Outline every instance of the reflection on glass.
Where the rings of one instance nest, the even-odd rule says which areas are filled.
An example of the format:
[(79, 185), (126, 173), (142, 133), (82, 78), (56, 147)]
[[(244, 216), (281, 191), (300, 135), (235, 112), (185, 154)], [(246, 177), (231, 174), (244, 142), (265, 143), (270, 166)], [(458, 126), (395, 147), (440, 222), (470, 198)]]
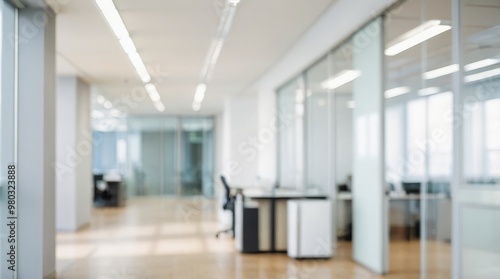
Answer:
[(303, 131), (305, 92), (303, 77), (301, 76), (282, 87), (277, 91), (278, 107), (278, 111), (282, 121), (279, 121), (279, 147), (278, 145), (279, 154), (278, 179), (279, 187), (300, 189), (304, 189), (304, 160), (303, 156), (304, 150), (304, 131)]
[(325, 82), (328, 78), (328, 58), (326, 57), (306, 71), (305, 77), (307, 86), (306, 95), (306, 138), (306, 152), (307, 156), (306, 165), (306, 187), (320, 190), (322, 192), (329, 191), (328, 183), (329, 165), (328, 152), (330, 148), (328, 129), (328, 102), (329, 98), (327, 89), (325, 87)]
[[(453, 130), (452, 123), (453, 94), (451, 88), (453, 74), (459, 71), (459, 66), (452, 63), (451, 0), (439, 0), (435, 1), (407, 1), (389, 13), (386, 23), (386, 163), (386, 176), (390, 198), (391, 252), (404, 246), (407, 251), (404, 259), (391, 257), (391, 270), (401, 268), (397, 265), (403, 260), (408, 269), (420, 270), (422, 276), (429, 278), (449, 278), (451, 274), (451, 206), (450, 183), (452, 171)], [(398, 39), (407, 38), (414, 44), (403, 49), (404, 43), (398, 46), (402, 51), (396, 52)], [(420, 252), (424, 252), (420, 257), (414, 256)]]
[[(461, 52), (463, 85), (461, 89), (461, 105), (459, 111), (463, 126), (463, 162), (464, 178), (458, 191), (467, 191), (471, 189), (489, 198), (497, 195), (500, 184), (500, 39), (498, 32), (500, 25), (500, 1), (478, 0), (461, 0), (460, 32), (462, 45)], [(497, 202), (488, 203), (486, 198), (472, 197), (465, 203), (460, 202), (461, 210), (456, 214), (460, 214), (460, 248), (462, 252), (460, 262), (460, 275), (464, 278), (496, 278), (500, 272), (500, 239), (499, 235), (500, 213)]]

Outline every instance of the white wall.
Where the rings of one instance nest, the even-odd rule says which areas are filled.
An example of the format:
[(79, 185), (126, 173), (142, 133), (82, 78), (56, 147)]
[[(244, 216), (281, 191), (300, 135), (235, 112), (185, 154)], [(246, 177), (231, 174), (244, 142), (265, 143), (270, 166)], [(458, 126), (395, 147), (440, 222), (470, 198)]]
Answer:
[(257, 169), (257, 158), (259, 150), (264, 146), (258, 139), (257, 126), (257, 97), (254, 93), (253, 95), (237, 95), (226, 101), (224, 106), (223, 131), (223, 149), (222, 153), (223, 161), (222, 171), (227, 177), (232, 186), (244, 187), (254, 185), (256, 181)]
[(92, 160), (92, 133), (90, 123), (90, 93), (88, 84), (73, 76), (61, 77), (57, 78), (56, 121), (56, 182), (57, 230), (76, 231), (90, 221), (93, 185), (91, 168)]

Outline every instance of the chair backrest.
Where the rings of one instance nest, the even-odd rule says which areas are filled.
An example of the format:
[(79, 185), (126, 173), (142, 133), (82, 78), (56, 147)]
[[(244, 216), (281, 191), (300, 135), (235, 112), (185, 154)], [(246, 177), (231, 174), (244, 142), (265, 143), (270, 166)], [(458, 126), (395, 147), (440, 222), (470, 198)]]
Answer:
[(222, 175), (221, 174), (220, 178), (224, 188), (225, 193), (224, 194), (224, 205), (226, 205), (231, 200), (230, 193), (230, 188), (224, 176)]

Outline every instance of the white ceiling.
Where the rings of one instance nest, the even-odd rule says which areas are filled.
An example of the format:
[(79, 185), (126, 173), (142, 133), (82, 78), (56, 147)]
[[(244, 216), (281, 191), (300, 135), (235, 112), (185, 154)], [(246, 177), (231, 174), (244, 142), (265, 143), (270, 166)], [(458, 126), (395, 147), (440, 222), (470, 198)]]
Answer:
[[(224, 0), (150, 0), (146, 1), (128, 0), (115, 0), (114, 2), (124, 21), (134, 42), (156, 85), (166, 107), (165, 114), (185, 114), (192, 113), (191, 104), (203, 63), (216, 29), (220, 7)], [(213, 114), (220, 111), (227, 96), (242, 92), (280, 57), (334, 0), (242, 0), (238, 6), (233, 25), (216, 66), (213, 78), (208, 84), (208, 89), (200, 114)], [(128, 59), (104, 19), (93, 0), (62, 1), (58, 8), (57, 29), (57, 70), (59, 75), (71, 75), (78, 74), (93, 85), (94, 91), (104, 95), (108, 100), (119, 103), (124, 97), (132, 97), (134, 88), (141, 88), (141, 83)], [(127, 106), (131, 114), (151, 114), (158, 113), (148, 97), (143, 100), (134, 102), (131, 108), (122, 101), (121, 107)]]

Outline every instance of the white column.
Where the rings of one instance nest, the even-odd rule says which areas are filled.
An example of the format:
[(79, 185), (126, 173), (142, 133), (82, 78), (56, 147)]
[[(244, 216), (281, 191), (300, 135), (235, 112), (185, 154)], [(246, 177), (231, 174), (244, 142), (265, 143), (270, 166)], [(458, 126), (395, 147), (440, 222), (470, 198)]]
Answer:
[(75, 231), (89, 223), (90, 218), (93, 183), (91, 174), (92, 154), (92, 133), (90, 123), (90, 93), (88, 84), (75, 76), (58, 77), (57, 84), (56, 112), (57, 116), (56, 123), (56, 161), (55, 165), (56, 175), (56, 226), (58, 230), (67, 231)]
[[(40, 7), (19, 9), (19, 64), (18, 135), (18, 275), (19, 279), (44, 278), (55, 271), (55, 172), (52, 166), (55, 159), (55, 14), (47, 8)], [(42, 0), (39, 5), (43, 6)]]

